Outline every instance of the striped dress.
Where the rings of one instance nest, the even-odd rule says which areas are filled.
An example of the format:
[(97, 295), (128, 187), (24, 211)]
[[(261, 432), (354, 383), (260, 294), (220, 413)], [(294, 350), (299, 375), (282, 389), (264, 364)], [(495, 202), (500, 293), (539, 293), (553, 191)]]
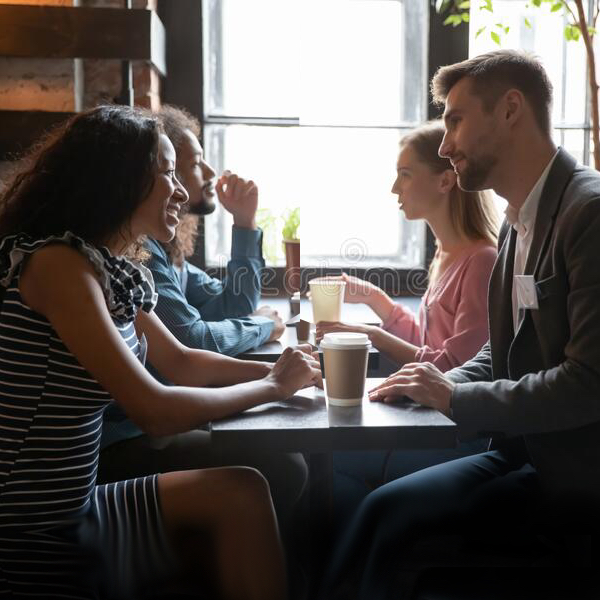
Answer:
[(66, 243), (82, 252), (92, 263), (97, 273), (114, 323), (134, 354), (143, 360), (145, 339), (137, 340), (133, 321), (139, 308), (149, 312), (156, 302), (151, 277), (146, 270), (125, 259), (112, 256), (105, 248), (98, 249), (67, 232), (63, 237), (35, 241), (22, 236), (7, 237), (0, 241), (0, 283), (7, 289), (0, 313), (0, 597), (79, 598), (100, 598), (131, 594), (137, 585), (169, 563), (159, 508), (156, 475), (102, 486), (95, 486), (103, 412), (113, 399), (79, 363), (44, 317), (33, 311), (23, 302), (19, 290), (19, 279), (23, 259), (47, 243)]

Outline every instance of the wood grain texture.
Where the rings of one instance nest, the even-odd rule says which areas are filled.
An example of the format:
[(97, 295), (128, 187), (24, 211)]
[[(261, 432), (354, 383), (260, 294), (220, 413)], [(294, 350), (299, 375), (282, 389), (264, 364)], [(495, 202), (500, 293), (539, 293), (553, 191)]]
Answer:
[(51, 6), (0, 5), (0, 56), (58, 58), (90, 58), (148, 60), (164, 75), (166, 71), (165, 44), (165, 32), (162, 23), (155, 12), (143, 9), (120, 10), (109, 8), (99, 8)]

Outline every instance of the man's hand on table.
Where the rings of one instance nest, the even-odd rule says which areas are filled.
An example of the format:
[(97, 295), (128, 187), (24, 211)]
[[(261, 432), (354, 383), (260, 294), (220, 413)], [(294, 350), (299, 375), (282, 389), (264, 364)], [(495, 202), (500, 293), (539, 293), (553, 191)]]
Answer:
[(407, 396), (419, 404), (437, 409), (445, 415), (450, 417), (450, 406), (452, 393), (456, 384), (447, 379), (441, 371), (431, 363), (410, 363), (405, 365), (398, 371), (390, 376), (383, 382), (369, 391), (369, 400), (376, 401), (392, 402), (400, 396)]
[(249, 316), (261, 316), (266, 317), (274, 321), (274, 326), (270, 336), (267, 342), (271, 342), (275, 341), (281, 337), (285, 330), (285, 325), (282, 320), (277, 311), (268, 305), (260, 307)]
[(267, 377), (276, 387), (282, 400), (293, 396), (297, 390), (315, 385), (323, 388), (322, 375), (319, 360), (312, 352), (312, 347), (309, 344), (286, 348), (275, 364)]

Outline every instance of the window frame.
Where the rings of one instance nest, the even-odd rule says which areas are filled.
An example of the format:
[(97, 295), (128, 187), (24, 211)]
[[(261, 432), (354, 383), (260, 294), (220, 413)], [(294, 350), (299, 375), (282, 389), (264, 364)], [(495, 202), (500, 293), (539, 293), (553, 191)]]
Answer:
[[(162, 101), (184, 107), (201, 121), (203, 134), (205, 124), (239, 123), (241, 118), (247, 124), (275, 125), (283, 127), (300, 125), (298, 119), (277, 118), (273, 119), (240, 117), (214, 117), (203, 119), (204, 106), (203, 9), (203, 0), (180, 0), (173, 2), (158, 0), (158, 13), (165, 27), (166, 35), (167, 76), (163, 81)], [(385, 291), (395, 296), (409, 296), (423, 294), (425, 287), (412, 286), (415, 291), (411, 292), (408, 286), (410, 281), (426, 281), (427, 270), (435, 253), (435, 242), (431, 230), (426, 227), (425, 268), (333, 268), (301, 267), (301, 290), (307, 290), (307, 278), (320, 275), (338, 274), (343, 270), (359, 277), (367, 277), (375, 283), (384, 282)], [(429, 20), (427, 47), (427, 77), (429, 82), (439, 66), (461, 61), (468, 58), (469, 30), (467, 22), (455, 28), (443, 25), (444, 16), (438, 14), (431, 2), (420, 0), (428, 4)], [(225, 274), (225, 268), (206, 268), (204, 219), (201, 220), (196, 251), (189, 261), (214, 276), (221, 277)], [(277, 290), (277, 295), (284, 295), (283, 282), (285, 267), (271, 267), (267, 272), (265, 287)], [(433, 105), (428, 91), (427, 119), (440, 117), (441, 109)], [(189, 48), (199, 48), (198, 55), (190, 55)]]

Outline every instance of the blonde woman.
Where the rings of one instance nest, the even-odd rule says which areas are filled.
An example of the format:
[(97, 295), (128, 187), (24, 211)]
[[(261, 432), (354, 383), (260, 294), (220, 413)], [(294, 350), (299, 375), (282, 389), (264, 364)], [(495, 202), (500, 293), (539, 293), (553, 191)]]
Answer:
[(383, 290), (363, 280), (343, 274), (342, 278), (347, 282), (345, 302), (368, 304), (382, 321), (382, 327), (334, 322), (317, 323), (317, 340), (330, 331), (360, 331), (368, 334), (373, 345), (400, 365), (411, 362), (431, 362), (443, 371), (456, 367), (474, 356), (488, 339), (487, 292), (489, 279), (496, 257), (497, 219), (491, 195), (487, 192), (465, 192), (457, 186), (455, 173), (449, 160), (437, 154), (445, 131), (442, 121), (432, 121), (418, 128), (402, 138), (397, 166), (397, 177), (392, 188), (407, 219), (425, 219), (435, 236), (437, 249), (429, 271), (429, 284), (421, 303), (418, 318), (391, 299)]

